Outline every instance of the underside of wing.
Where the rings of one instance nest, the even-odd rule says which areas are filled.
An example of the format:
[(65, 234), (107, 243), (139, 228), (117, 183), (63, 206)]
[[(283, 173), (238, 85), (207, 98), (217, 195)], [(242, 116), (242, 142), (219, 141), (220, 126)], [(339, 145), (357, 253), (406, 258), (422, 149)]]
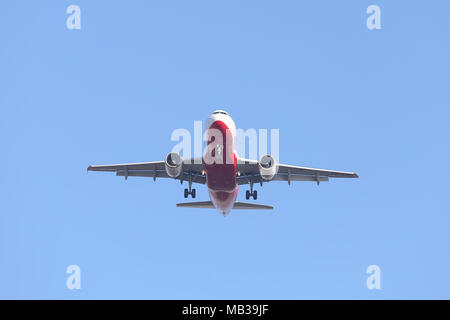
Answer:
[(131, 163), (125, 164), (99, 165), (90, 166), (86, 169), (89, 171), (115, 172), (117, 176), (123, 176), (127, 178), (130, 176), (153, 177), (155, 178), (160, 177), (168, 177), (167, 173), (166, 173), (164, 161), (156, 161), (154, 162)]
[(287, 165), (280, 164), (278, 167), (278, 174), (284, 174), (286, 175), (291, 174), (296, 175), (315, 176), (335, 178), (358, 178), (359, 176), (354, 172), (350, 172), (331, 170), (319, 169), (304, 167)]
[[(103, 165), (92, 165), (87, 168), (88, 171), (115, 172), (117, 176), (122, 176), (126, 179), (129, 177), (149, 177), (154, 179), (159, 178), (172, 178), (167, 174), (164, 161), (156, 161), (152, 162), (132, 163), (123, 164)], [(196, 159), (189, 159), (183, 161), (182, 173), (177, 177), (175, 179), (188, 182), (191, 178), (192, 183), (206, 184), (206, 178), (203, 173), (203, 162), (193, 161)]]
[(238, 168), (239, 176), (236, 178), (239, 185), (245, 184), (260, 183), (271, 181), (286, 181), (289, 183), (292, 181), (312, 181), (317, 183), (329, 181), (329, 178), (359, 178), (358, 174), (351, 172), (328, 170), (304, 167), (280, 164), (276, 164), (276, 172), (270, 180), (263, 180), (257, 160), (241, 159), (238, 163)]

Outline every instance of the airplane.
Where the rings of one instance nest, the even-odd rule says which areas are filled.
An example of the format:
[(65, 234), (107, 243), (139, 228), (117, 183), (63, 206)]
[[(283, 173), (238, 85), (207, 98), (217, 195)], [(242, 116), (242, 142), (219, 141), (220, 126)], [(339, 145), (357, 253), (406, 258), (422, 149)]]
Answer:
[(238, 194), (238, 185), (249, 185), (250, 190), (246, 190), (246, 200), (252, 198), (257, 201), (257, 191), (253, 187), (256, 182), (263, 186), (263, 183), (273, 181), (287, 181), (289, 185), (294, 181), (312, 181), (317, 183), (329, 181), (329, 178), (359, 178), (358, 174), (351, 172), (335, 171), (288, 165), (277, 163), (272, 155), (265, 155), (259, 160), (239, 158), (235, 148), (236, 126), (229, 113), (223, 110), (215, 110), (208, 118), (206, 124), (206, 132), (207, 150), (202, 158), (182, 159), (178, 153), (172, 152), (168, 153), (163, 161), (107, 165), (92, 165), (88, 167), (87, 171), (94, 171), (115, 172), (117, 176), (130, 177), (151, 177), (154, 181), (158, 178), (170, 178), (188, 182), (188, 188), (183, 189), (185, 199), (190, 195), (194, 198), (196, 197), (196, 189), (191, 187), (193, 183), (206, 184), (211, 201), (178, 203), (176, 207), (193, 208), (215, 208), (226, 217), (232, 209), (249, 209), (272, 210), (273, 206), (236, 201)]

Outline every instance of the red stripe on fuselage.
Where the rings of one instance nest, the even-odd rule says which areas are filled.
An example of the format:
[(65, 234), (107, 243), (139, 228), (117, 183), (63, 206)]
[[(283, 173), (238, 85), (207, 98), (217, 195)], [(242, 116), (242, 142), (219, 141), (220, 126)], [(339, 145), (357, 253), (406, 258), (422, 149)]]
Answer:
[[(206, 181), (212, 201), (214, 202), (217, 208), (225, 214), (232, 208), (237, 196), (238, 190), (236, 178), (237, 164), (237, 159), (234, 150), (233, 136), (227, 125), (222, 121), (216, 121), (208, 128), (216, 130), (208, 131), (212, 133), (208, 135), (208, 151), (213, 160), (205, 161)], [(212, 132), (221, 133), (222, 139), (217, 139), (214, 137)], [(223, 156), (216, 158), (216, 151), (220, 149)]]

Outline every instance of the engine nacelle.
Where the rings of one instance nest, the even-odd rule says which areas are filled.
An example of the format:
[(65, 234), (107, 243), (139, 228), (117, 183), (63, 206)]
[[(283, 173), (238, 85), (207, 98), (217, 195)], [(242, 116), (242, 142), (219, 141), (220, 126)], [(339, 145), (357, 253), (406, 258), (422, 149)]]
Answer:
[(178, 153), (172, 152), (168, 153), (165, 159), (165, 168), (167, 173), (170, 177), (175, 178), (179, 177), (182, 172), (182, 161), (181, 157)]
[(275, 175), (277, 174), (278, 170), (278, 166), (275, 160), (272, 156), (268, 155), (266, 155), (261, 158), (259, 162), (258, 161), (259, 172), (261, 176), (264, 180), (272, 180)]

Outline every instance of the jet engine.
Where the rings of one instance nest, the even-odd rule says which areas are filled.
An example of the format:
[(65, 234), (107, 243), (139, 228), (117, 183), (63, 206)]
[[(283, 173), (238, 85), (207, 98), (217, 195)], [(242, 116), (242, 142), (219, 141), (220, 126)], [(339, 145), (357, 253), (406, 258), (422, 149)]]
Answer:
[(182, 172), (182, 161), (181, 157), (178, 153), (172, 152), (168, 153), (165, 159), (165, 168), (167, 173), (170, 177), (175, 178), (179, 177)]
[(272, 156), (268, 155), (266, 155), (261, 158), (259, 162), (258, 161), (259, 172), (261, 176), (264, 180), (272, 180), (273, 178), (277, 173), (278, 169), (278, 165), (277, 165), (275, 160)]

